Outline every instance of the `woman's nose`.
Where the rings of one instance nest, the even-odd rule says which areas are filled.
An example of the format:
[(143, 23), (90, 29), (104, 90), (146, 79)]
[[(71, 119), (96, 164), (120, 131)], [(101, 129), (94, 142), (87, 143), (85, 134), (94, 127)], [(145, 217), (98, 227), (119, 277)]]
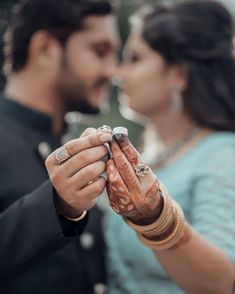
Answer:
[(112, 79), (112, 85), (119, 87), (122, 87), (124, 83), (124, 78), (122, 76), (118, 75), (114, 75)]
[(117, 68), (116, 72), (112, 79), (112, 84), (119, 87), (123, 86), (123, 84), (125, 80), (125, 76), (124, 69), (123, 65), (119, 65)]

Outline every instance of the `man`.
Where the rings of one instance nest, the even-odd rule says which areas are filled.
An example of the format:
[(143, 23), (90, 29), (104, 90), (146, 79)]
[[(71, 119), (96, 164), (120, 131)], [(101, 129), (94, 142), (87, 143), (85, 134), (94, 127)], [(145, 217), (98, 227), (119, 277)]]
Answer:
[[(101, 227), (101, 212), (95, 206), (87, 217), (84, 212), (94, 205), (96, 199), (105, 187), (105, 180), (100, 177), (105, 167), (101, 159), (107, 152), (103, 145), (108, 139), (107, 135), (101, 136), (88, 130), (82, 138), (74, 140), (51, 155), (47, 161), (47, 167), (51, 181), (49, 181), (44, 162), (48, 154), (62, 145), (61, 137), (65, 130), (64, 115), (69, 111), (80, 111), (84, 113), (98, 113), (102, 97), (109, 81), (115, 71), (118, 40), (115, 24), (114, 10), (109, 0), (27, 0), (16, 11), (5, 38), (5, 71), (8, 75), (4, 96), (0, 101), (0, 168), (0, 229), (1, 233), (0, 250), (0, 293), (45, 293), (82, 294), (97, 293), (103, 289), (102, 285), (105, 281), (104, 250)], [(67, 166), (63, 160), (63, 156), (75, 155), (68, 159), (74, 163)], [(85, 232), (80, 236), (86, 225)]]

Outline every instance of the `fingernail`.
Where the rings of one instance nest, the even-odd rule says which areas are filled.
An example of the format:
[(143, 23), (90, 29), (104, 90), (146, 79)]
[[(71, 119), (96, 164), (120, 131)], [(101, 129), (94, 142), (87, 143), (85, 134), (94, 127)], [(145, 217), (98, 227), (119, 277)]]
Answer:
[(128, 134), (128, 130), (124, 127), (117, 127), (113, 129), (113, 136), (119, 144), (120, 143), (129, 143)]
[(113, 135), (116, 135), (121, 134), (127, 136), (128, 136), (128, 129), (124, 127), (115, 127), (113, 130)]
[(126, 135), (122, 134), (117, 134), (113, 136), (115, 139), (118, 145), (122, 145), (120, 146), (123, 147), (130, 144), (131, 143), (129, 139)]
[(111, 142), (112, 140), (112, 135), (108, 134), (101, 134), (99, 138), (101, 142), (105, 143), (106, 142)]

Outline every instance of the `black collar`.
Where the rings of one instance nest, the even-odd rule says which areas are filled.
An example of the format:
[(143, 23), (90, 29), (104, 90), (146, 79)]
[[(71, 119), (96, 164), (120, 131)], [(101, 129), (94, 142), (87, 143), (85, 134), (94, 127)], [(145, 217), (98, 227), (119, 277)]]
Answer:
[(0, 97), (0, 114), (6, 116), (6, 117), (19, 123), (20, 124), (24, 124), (31, 128), (43, 131), (52, 132), (52, 119), (47, 115), (43, 113), (36, 111), (21, 104), (11, 99), (9, 99), (5, 97)]

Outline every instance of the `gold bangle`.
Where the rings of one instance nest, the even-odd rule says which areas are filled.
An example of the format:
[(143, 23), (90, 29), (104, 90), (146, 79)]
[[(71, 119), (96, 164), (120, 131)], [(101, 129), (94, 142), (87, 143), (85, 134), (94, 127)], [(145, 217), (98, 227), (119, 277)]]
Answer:
[(174, 201), (175, 218), (176, 224), (174, 229), (172, 233), (170, 233), (167, 237), (162, 240), (158, 241), (156, 240), (152, 240), (148, 239), (145, 235), (141, 234), (138, 234), (139, 237), (142, 243), (148, 247), (155, 250), (165, 250), (170, 248), (177, 244), (182, 237), (184, 232), (185, 225), (183, 212), (179, 205), (175, 202)]
[(135, 224), (127, 218), (124, 218), (128, 225), (137, 232), (143, 234), (159, 235), (160, 234), (166, 230), (166, 227), (168, 227), (173, 223), (174, 219), (174, 214), (172, 200), (169, 195), (165, 187), (161, 184), (159, 189), (163, 198), (163, 209), (161, 214), (157, 219), (157, 220), (152, 223), (148, 225), (139, 225)]
[(173, 224), (175, 220), (174, 210), (173, 206), (169, 211), (168, 209), (168, 214), (166, 216), (165, 220), (159, 226), (155, 228), (150, 231), (147, 231), (143, 233), (142, 234), (149, 238), (156, 237), (164, 233), (170, 229), (170, 228)]
[(176, 223), (175, 227), (173, 231), (173, 232), (168, 235), (167, 237), (162, 240), (158, 241), (150, 240), (143, 235), (140, 236), (143, 241), (144, 241), (145, 245), (146, 245), (154, 249), (162, 250), (163, 249), (167, 249), (173, 246), (179, 241), (183, 234), (184, 228), (184, 221), (182, 209), (179, 207), (177, 203), (175, 203), (175, 211), (176, 217), (175, 215)]
[(75, 218), (69, 217), (63, 214), (62, 215), (67, 219), (74, 222), (77, 222), (83, 219), (84, 219), (87, 214), (87, 212), (85, 209), (80, 216)]

